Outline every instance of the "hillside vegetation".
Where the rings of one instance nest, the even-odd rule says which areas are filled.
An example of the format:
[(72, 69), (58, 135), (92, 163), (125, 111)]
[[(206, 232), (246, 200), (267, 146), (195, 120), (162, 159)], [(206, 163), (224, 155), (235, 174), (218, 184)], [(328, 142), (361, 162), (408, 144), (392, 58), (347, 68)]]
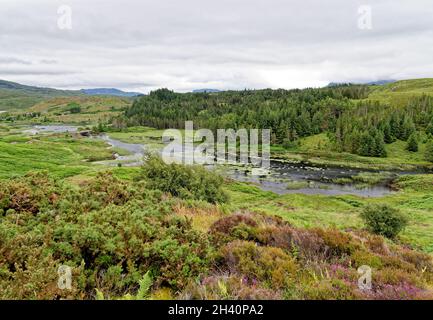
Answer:
[(400, 106), (404, 106), (412, 97), (427, 95), (432, 96), (433, 94), (433, 79), (427, 78), (425, 79), (403, 80), (392, 83), (386, 84), (382, 86), (372, 86), (368, 99), (374, 100), (391, 104)]
[[(134, 100), (128, 98), (74, 95), (44, 97), (24, 109), (0, 113), (0, 299), (433, 299), (433, 178), (429, 171), (433, 164), (433, 101), (430, 78), (377, 86), (345, 85), (319, 89), (238, 91), (178, 94), (164, 88)], [(341, 166), (383, 170), (400, 169), (416, 171), (387, 182), (393, 191), (385, 196), (371, 198), (351, 195), (319, 195), (292, 193), (282, 195), (262, 190), (257, 186), (218, 176), (228, 167), (217, 167), (215, 172), (196, 166), (170, 165), (153, 155), (146, 155), (146, 162), (140, 167), (129, 167), (113, 160), (116, 153), (123, 153), (94, 136), (86, 137), (76, 133), (42, 133), (33, 135), (24, 131), (35, 124), (75, 124), (81, 130), (103, 133), (127, 143), (144, 143), (148, 150), (162, 148), (161, 136), (165, 128), (184, 128), (184, 120), (194, 120), (196, 127), (219, 128), (272, 128), (272, 156), (283, 161), (301, 161), (324, 166)], [(366, 171), (350, 178), (350, 183), (373, 184), (381, 181), (388, 173)], [(60, 266), (70, 267), (72, 272), (71, 290), (65, 290), (58, 287)], [(367, 290), (359, 287), (360, 272), (367, 266), (372, 270), (372, 287)], [(10, 89), (24, 99), (26, 87)]]
[(52, 97), (65, 96), (71, 96), (80, 95), (80, 91), (61, 90), (22, 85), (17, 83), (1, 80), (0, 81), (0, 110), (13, 110), (17, 109), (20, 110), (26, 109), (31, 107), (37, 103), (43, 101)]
[[(195, 93), (179, 94), (166, 89), (160, 89), (138, 99), (119, 117), (112, 122), (114, 128), (121, 129), (131, 126), (150, 126), (158, 129), (175, 128), (183, 129), (185, 121), (193, 120), (196, 128), (207, 128), (215, 131), (221, 128), (272, 129), (271, 142), (277, 154), (285, 156), (302, 143), (305, 138), (326, 134), (328, 139), (326, 151), (335, 154), (347, 153), (364, 157), (387, 158), (390, 150), (396, 150), (390, 146), (397, 142), (411, 143), (407, 151), (415, 153), (419, 151), (419, 144), (429, 144), (433, 136), (433, 79), (423, 79), (421, 80), (401, 81), (383, 86), (344, 85), (315, 89), (293, 90), (281, 90), (231, 91), (216, 93)], [(418, 162), (430, 162), (430, 157), (424, 153)], [(404, 102), (393, 103), (393, 99), (399, 99), (403, 94)], [(408, 163), (412, 163), (408, 155), (404, 155)]]
[[(335, 228), (300, 228), (272, 215), (243, 210), (227, 215), (225, 204), (214, 205), (205, 201), (193, 200), (181, 184), (172, 184), (168, 193), (161, 190), (161, 184), (154, 184), (155, 179), (163, 179), (166, 171), (158, 169), (163, 163), (150, 162), (144, 169), (143, 175), (130, 182), (118, 180), (109, 171), (76, 186), (51, 178), (45, 174), (29, 174), (22, 178), (7, 181), (0, 186), (0, 299), (95, 299), (171, 299), (175, 298), (190, 299), (433, 299), (433, 265), (430, 256), (410, 249), (361, 229), (340, 231)], [(373, 274), (373, 286), (371, 290), (361, 290), (358, 286), (357, 268), (364, 265), (371, 266)], [(72, 268), (72, 290), (62, 290), (57, 287), (59, 265), (66, 265)], [(208, 180), (191, 192), (195, 195), (211, 186), (220, 194), (222, 186)], [(179, 176), (184, 176), (183, 183), (195, 178), (186, 174), (188, 169), (180, 166), (174, 168)], [(219, 201), (218, 196), (208, 201)]]

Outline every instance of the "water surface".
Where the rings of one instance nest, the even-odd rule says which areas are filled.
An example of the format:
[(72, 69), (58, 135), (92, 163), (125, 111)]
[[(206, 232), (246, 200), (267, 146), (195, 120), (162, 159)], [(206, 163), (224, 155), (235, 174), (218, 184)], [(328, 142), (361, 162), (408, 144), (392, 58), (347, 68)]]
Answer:
[[(269, 175), (262, 177), (254, 176), (250, 174), (247, 168), (228, 166), (218, 169), (219, 172), (238, 181), (247, 182), (254, 184), (264, 190), (274, 192), (278, 194), (289, 194), (298, 193), (303, 194), (342, 195), (350, 194), (365, 197), (381, 197), (392, 193), (393, 191), (387, 185), (390, 180), (384, 181), (376, 185), (362, 188), (352, 184), (337, 184), (332, 181), (341, 178), (349, 178), (358, 174), (366, 172), (370, 173), (373, 172), (380, 173), (381, 171), (328, 167), (313, 166), (301, 163), (289, 163), (272, 162)], [(131, 154), (123, 156), (116, 154), (116, 162), (108, 161), (99, 162), (108, 165), (116, 165), (120, 163), (125, 166), (140, 166), (143, 162), (143, 156), (146, 149), (146, 145), (131, 143), (127, 143), (112, 138), (106, 134), (102, 134), (92, 138), (100, 139), (108, 143), (111, 147), (120, 149), (126, 151)], [(47, 125), (43, 126), (35, 126), (25, 131), (30, 134), (78, 132), (78, 128), (74, 126), (62, 125)], [(400, 175), (414, 174), (414, 172), (388, 172), (394, 179)], [(186, 157), (192, 157), (193, 150), (186, 150)], [(178, 155), (181, 159), (181, 147), (179, 146)], [(301, 187), (293, 188), (294, 183), (298, 183)], [(213, 166), (208, 166), (212, 169)]]

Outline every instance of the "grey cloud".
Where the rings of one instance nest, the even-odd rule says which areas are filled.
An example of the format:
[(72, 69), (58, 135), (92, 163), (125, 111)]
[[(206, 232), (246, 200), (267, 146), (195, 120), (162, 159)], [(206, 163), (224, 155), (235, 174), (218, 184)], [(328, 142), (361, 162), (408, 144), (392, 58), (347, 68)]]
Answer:
[(14, 64), (31, 65), (32, 63), (32, 62), (17, 58), (13, 57), (0, 57), (0, 65), (3, 64)]
[(217, 2), (208, 0), (168, 0), (152, 1), (146, 0), (102, 1), (68, 0), (72, 10), (73, 30), (61, 30), (57, 28), (57, 9), (64, 1), (3, 0), (0, 9), (0, 76), (19, 81), (56, 87), (73, 88), (104, 86), (117, 86), (123, 89), (146, 91), (159, 87), (168, 87), (180, 91), (206, 87), (242, 89), (242, 88), (320, 86), (332, 81), (350, 81), (433, 76), (432, 64), (433, 44), (433, 6), (430, 0), (372, 0), (373, 30), (360, 30), (357, 26), (359, 5), (369, 4), (369, 1), (347, 0), (270, 0), (221, 0)]

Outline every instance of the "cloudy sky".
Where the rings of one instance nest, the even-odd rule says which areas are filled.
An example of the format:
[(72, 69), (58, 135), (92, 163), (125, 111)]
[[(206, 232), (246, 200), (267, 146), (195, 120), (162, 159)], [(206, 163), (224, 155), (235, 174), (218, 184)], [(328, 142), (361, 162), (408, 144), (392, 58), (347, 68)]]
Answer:
[(332, 82), (357, 82), (384, 79), (399, 79), (433, 77), (433, 2), (429, 0), (250, 0), (121, 0), (0, 0), (0, 78), (26, 84), (71, 89), (98, 87), (112, 87), (143, 92), (164, 86), (181, 92), (201, 88), (227, 89), (317, 87)]

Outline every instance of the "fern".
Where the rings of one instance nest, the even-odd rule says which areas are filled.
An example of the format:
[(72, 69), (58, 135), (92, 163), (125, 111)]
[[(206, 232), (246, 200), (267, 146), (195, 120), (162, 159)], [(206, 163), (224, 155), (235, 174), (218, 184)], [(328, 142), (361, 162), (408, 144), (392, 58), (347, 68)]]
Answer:
[(152, 276), (151, 275), (149, 271), (148, 270), (141, 280), (139, 280), (139, 286), (140, 286), (136, 296), (137, 301), (138, 300), (143, 300), (147, 298), (149, 294), (151, 286), (152, 286), (153, 282)]

